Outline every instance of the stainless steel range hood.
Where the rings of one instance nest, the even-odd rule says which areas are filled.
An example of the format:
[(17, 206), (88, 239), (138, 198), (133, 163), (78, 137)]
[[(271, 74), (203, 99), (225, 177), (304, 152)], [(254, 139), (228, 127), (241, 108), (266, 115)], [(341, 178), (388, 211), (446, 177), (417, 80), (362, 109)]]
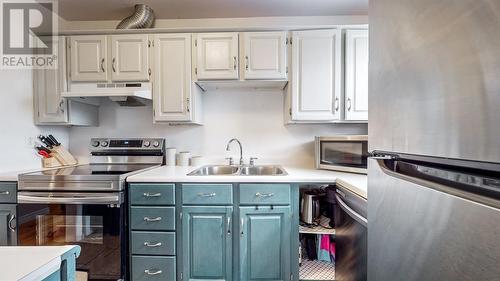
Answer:
[(143, 106), (147, 101), (152, 99), (152, 84), (149, 82), (124, 82), (122, 83), (74, 83), (70, 85), (69, 91), (61, 93), (61, 96), (66, 98), (73, 99), (80, 101), (85, 100), (93, 100), (92, 104), (95, 104), (95, 99), (108, 98), (116, 102), (122, 106)]

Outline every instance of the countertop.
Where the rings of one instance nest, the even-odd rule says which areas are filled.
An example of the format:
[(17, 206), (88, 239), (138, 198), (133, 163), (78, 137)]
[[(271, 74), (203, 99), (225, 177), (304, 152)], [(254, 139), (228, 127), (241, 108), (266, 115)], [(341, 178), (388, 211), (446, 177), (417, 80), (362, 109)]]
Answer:
[(50, 275), (60, 269), (63, 255), (70, 251), (76, 251), (77, 255), (79, 255), (79, 246), (8, 246), (6, 247), (0, 247), (0, 262), (2, 270), (0, 270), (0, 280), (10, 281), (13, 280), (42, 280)]
[(243, 182), (260, 183), (279, 182), (302, 183), (336, 183), (367, 199), (367, 176), (359, 174), (339, 172), (323, 170), (300, 168), (284, 166), (283, 167), (289, 175), (275, 176), (188, 176), (187, 174), (198, 167), (163, 166), (127, 177), (127, 182), (137, 183), (146, 182), (187, 182), (191, 183), (196, 182)]

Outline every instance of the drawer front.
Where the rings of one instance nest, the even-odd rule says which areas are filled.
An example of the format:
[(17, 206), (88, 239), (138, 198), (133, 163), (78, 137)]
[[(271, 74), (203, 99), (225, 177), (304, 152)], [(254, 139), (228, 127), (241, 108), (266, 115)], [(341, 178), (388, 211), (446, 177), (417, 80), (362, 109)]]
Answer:
[(130, 187), (130, 201), (132, 205), (175, 205), (175, 189), (174, 184), (131, 184)]
[(17, 184), (15, 183), (0, 183), (0, 203), (16, 203), (17, 201)]
[(175, 230), (175, 207), (136, 207), (132, 206), (130, 216), (131, 230), (152, 230), (171, 231)]
[(290, 184), (240, 184), (240, 204), (257, 205), (267, 205), (271, 204), (278, 205), (286, 205), (290, 204)]
[(156, 257), (136, 256), (132, 256), (132, 281), (175, 281), (176, 277), (176, 261), (175, 257)]
[(185, 205), (225, 205), (232, 204), (233, 200), (232, 199), (233, 195), (232, 190), (232, 184), (182, 184), (182, 203)]
[(145, 255), (175, 255), (175, 233), (171, 232), (153, 232), (135, 231), (131, 231), (131, 250), (132, 254)]

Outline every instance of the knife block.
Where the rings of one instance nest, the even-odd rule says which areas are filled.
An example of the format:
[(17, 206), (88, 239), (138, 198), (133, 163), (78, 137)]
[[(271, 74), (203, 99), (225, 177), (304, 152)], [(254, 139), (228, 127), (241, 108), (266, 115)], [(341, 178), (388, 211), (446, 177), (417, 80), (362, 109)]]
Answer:
[(55, 157), (52, 157), (48, 158), (42, 158), (42, 167), (45, 168), (50, 168), (61, 167), (62, 165)]
[(65, 166), (76, 165), (77, 161), (70, 152), (61, 145), (58, 146), (54, 146), (51, 150), (51, 154), (52, 158), (56, 158), (60, 163), (61, 164)]

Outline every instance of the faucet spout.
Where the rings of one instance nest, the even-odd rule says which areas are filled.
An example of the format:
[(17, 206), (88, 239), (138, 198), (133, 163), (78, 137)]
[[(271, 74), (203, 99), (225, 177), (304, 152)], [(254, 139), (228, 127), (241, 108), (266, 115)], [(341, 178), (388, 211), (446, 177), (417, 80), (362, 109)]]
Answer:
[(226, 151), (230, 151), (230, 144), (233, 142), (237, 142), (238, 146), (239, 144), (240, 156), (240, 165), (243, 165), (244, 163), (243, 158), (242, 145), (240, 141), (236, 138), (232, 138), (227, 144), (226, 147)]

